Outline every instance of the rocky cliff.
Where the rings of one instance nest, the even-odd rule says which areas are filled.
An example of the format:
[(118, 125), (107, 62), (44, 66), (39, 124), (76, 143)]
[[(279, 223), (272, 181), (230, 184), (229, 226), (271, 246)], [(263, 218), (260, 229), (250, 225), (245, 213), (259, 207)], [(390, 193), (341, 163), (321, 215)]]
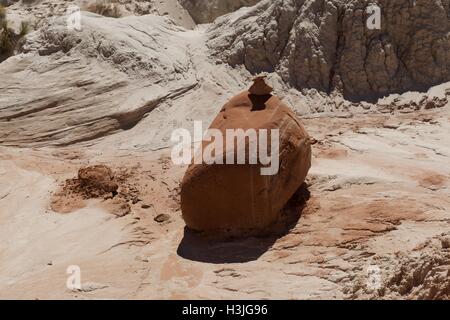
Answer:
[[(403, 92), (407, 90), (426, 89), (433, 85), (450, 80), (450, 0), (380, 0), (376, 1), (354, 0), (349, 1), (335, 0), (328, 1), (318, 0), (266, 0), (248, 10), (238, 12), (221, 18), (211, 28), (209, 46), (214, 54), (233, 66), (243, 64), (250, 72), (257, 73), (263, 71), (276, 72), (287, 82), (298, 89), (307, 88), (315, 88), (328, 93), (337, 90), (344, 93), (345, 97), (358, 99), (382, 96), (394, 92)], [(367, 21), (371, 15), (367, 10), (368, 4), (378, 4), (381, 9), (381, 29), (370, 30), (367, 26)]]

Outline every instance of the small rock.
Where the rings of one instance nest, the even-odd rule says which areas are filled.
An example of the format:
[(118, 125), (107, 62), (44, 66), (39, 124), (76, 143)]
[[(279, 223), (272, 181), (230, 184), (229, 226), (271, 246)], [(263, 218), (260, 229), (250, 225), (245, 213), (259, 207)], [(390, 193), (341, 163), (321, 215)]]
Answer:
[(114, 199), (109, 203), (107, 207), (109, 212), (114, 215), (118, 217), (122, 217), (127, 215), (131, 213), (131, 208), (129, 204), (121, 199)]
[(336, 191), (342, 188), (342, 186), (338, 184), (332, 184), (332, 185), (324, 189), (324, 191), (328, 191), (331, 192)]
[(140, 206), (142, 207), (140, 208), (147, 209), (151, 207), (151, 205), (144, 203)]
[(78, 174), (78, 178), (80, 182), (82, 187), (90, 187), (101, 190), (105, 192), (117, 192), (118, 184), (114, 180), (114, 175), (111, 169), (104, 165), (97, 165), (93, 166), (85, 167), (79, 169)]
[(110, 286), (104, 284), (94, 283), (88, 282), (90, 283), (86, 283), (82, 284), (81, 288), (76, 291), (85, 292), (90, 292), (107, 288)]
[(400, 125), (398, 122), (391, 120), (386, 121), (383, 125), (383, 128), (390, 129), (397, 129), (401, 126)]
[(157, 215), (154, 219), (154, 221), (161, 223), (170, 219), (170, 216), (166, 214), (161, 214)]
[(138, 197), (134, 197), (132, 200), (132, 204), (135, 204), (141, 201), (142, 200)]
[(450, 248), (450, 236), (446, 236), (448, 237), (442, 237), (441, 240), (442, 247), (443, 249), (447, 249)]

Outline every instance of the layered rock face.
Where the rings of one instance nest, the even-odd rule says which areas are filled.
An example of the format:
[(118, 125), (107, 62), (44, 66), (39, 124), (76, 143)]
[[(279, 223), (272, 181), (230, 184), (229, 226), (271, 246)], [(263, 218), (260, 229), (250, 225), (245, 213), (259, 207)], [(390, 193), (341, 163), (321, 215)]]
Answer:
[[(237, 95), (225, 105), (212, 123), (209, 129), (217, 129), (225, 137), (229, 129), (243, 130), (256, 129), (257, 134), (238, 137), (224, 142), (222, 148), (215, 149), (214, 158), (223, 160), (208, 164), (204, 161), (199, 164), (191, 164), (183, 178), (181, 190), (181, 205), (184, 219), (188, 227), (195, 230), (215, 234), (239, 235), (263, 231), (278, 220), (283, 207), (304, 181), (311, 164), (311, 150), (309, 138), (303, 126), (290, 109), (276, 97), (270, 94), (270, 87), (257, 81), (250, 89)], [(262, 129), (278, 129), (279, 139), (272, 139), (274, 131), (268, 132), (266, 141), (270, 141), (266, 150), (267, 155), (277, 153), (279, 161), (276, 165), (276, 170), (269, 173), (264, 173), (261, 157), (262, 140)], [(204, 140), (203, 145), (203, 157), (214, 139)], [(245, 163), (237, 164), (241, 153), (245, 151)], [(258, 148), (259, 158), (252, 162), (252, 158)], [(251, 147), (258, 138), (259, 140), (255, 149)], [(234, 159), (234, 164), (230, 164), (229, 158)]]
[(111, 133), (131, 128), (162, 101), (172, 98), (196, 85), (196, 81), (191, 68), (187, 46), (187, 41), (183, 36), (184, 29), (174, 25), (166, 18), (155, 16), (127, 17), (119, 19), (106, 18), (83, 11), (82, 18), (82, 31), (69, 31), (66, 26), (66, 19), (58, 18), (53, 23), (27, 35), (23, 50), (26, 54), (12, 57), (0, 64), (0, 74), (8, 74), (0, 83), (0, 143), (7, 145), (65, 145), (88, 140)]
[[(380, 0), (376, 1), (354, 0), (349, 1), (337, 0), (326, 1), (318, 0), (280, 0), (270, 1), (264, 0), (246, 12), (240, 12), (218, 19), (211, 29), (209, 47), (219, 58), (234, 66), (242, 63), (250, 72), (275, 71), (287, 82), (299, 89), (306, 88), (314, 88), (327, 92), (337, 90), (343, 93), (345, 97), (359, 99), (381, 96), (390, 93), (425, 89), (433, 85), (450, 80), (450, 0)], [(367, 25), (367, 21), (373, 14), (366, 9), (371, 4), (377, 4), (381, 10), (381, 29), (370, 30)]]
[(181, 4), (190, 14), (196, 23), (209, 23), (213, 21), (218, 17), (225, 14), (232, 12), (244, 6), (251, 6), (255, 4), (261, 0), (212, 0), (208, 1), (200, 0), (178, 0)]

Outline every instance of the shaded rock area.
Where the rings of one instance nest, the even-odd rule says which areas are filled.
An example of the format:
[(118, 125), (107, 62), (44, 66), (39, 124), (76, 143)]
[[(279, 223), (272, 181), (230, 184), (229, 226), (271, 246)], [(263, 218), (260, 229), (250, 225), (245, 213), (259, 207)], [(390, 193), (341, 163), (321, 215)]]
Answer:
[[(177, 0), (117, 0), (124, 17), (111, 18), (82, 11), (82, 31), (68, 32), (64, 16), (69, 0), (0, 0), (7, 4), (7, 25), (18, 32), (21, 21), (30, 21), (31, 29), (18, 53), (0, 64), (0, 299), (231, 299), (449, 299), (450, 201), (450, 82), (440, 82), (448, 71), (448, 0), (382, 1), (382, 31), (363, 30), (366, 2), (361, 0), (265, 0), (218, 18), (211, 24), (197, 27)], [(269, 231), (238, 238), (214, 239), (187, 228), (183, 218), (180, 186), (187, 168), (171, 161), (171, 133), (178, 128), (192, 129), (194, 123), (201, 120), (205, 129), (219, 113), (214, 126), (221, 127), (233, 120), (240, 126), (277, 100), (291, 109), (284, 114), (300, 117), (310, 137), (312, 154), (307, 178), (276, 216), (276, 222)], [(286, 182), (279, 194), (286, 198), (303, 174), (292, 167), (298, 161), (282, 161), (278, 177), (266, 178), (272, 190)], [(82, 267), (81, 289), (72, 291), (66, 287), (68, 265)], [(247, 192), (245, 186), (262, 186), (259, 181), (249, 183), (248, 169), (241, 176), (227, 178), (233, 188)], [(205, 186), (215, 185), (198, 198), (198, 202), (220, 197), (220, 186), (207, 179)], [(267, 70), (268, 87), (259, 79), (251, 89), (248, 85), (258, 70)], [(206, 215), (200, 221), (228, 223), (233, 216), (225, 213), (222, 221)], [(244, 106), (221, 109), (237, 92), (246, 93), (231, 100)], [(203, 1), (206, 13), (216, 10), (214, 1)], [(296, 174), (284, 180), (283, 165)], [(253, 211), (246, 196), (244, 217)], [(384, 96), (376, 101), (360, 100), (364, 97)], [(250, 99), (246, 90), (263, 97)], [(258, 215), (243, 222), (261, 221)], [(294, 117), (285, 124), (295, 128)], [(244, 193), (231, 201), (233, 207)], [(286, 201), (275, 198), (274, 206)], [(419, 90), (402, 92), (406, 87)], [(439, 83), (424, 91), (430, 83)]]
[[(394, 92), (403, 92), (409, 90), (427, 90), (430, 86), (450, 80), (450, 0), (393, 0), (380, 0), (376, 1), (354, 0), (350, 1), (336, 0), (329, 1), (313, 0), (265, 0), (248, 10), (219, 18), (211, 28), (209, 46), (214, 54), (233, 66), (243, 65), (250, 71), (256, 73), (263, 71), (276, 72), (287, 82), (298, 89), (313, 88), (329, 93), (335, 91), (343, 93), (346, 98), (358, 100), (375, 98)], [(381, 8), (381, 29), (370, 30), (366, 23), (370, 15), (366, 10), (370, 4), (378, 4)]]
[(179, 0), (180, 4), (187, 10), (192, 17), (196, 23), (200, 24), (213, 22), (216, 18), (222, 15), (235, 11), (240, 8), (244, 6), (252, 6), (262, 0), (211, 0), (207, 1), (201, 0)]
[[(232, 141), (225, 141), (212, 151), (215, 163), (209, 163), (204, 160), (201, 164), (191, 164), (187, 170), (181, 185), (181, 205), (184, 219), (189, 228), (211, 234), (227, 234), (233, 236), (264, 231), (280, 219), (281, 210), (303, 182), (311, 165), (311, 148), (308, 134), (295, 114), (278, 98), (270, 94), (272, 89), (261, 78), (257, 78), (249, 90), (241, 93), (234, 97), (225, 105), (212, 123), (209, 129), (219, 129), (225, 139), (228, 135), (227, 130), (241, 130), (243, 135), (234, 137)], [(262, 164), (261, 157), (262, 153), (269, 154), (276, 154), (277, 160), (271, 159), (270, 165)], [(204, 156), (209, 147), (217, 141), (206, 139), (203, 143)], [(278, 130), (278, 135), (273, 139), (273, 130)], [(268, 148), (262, 149), (265, 142)]]

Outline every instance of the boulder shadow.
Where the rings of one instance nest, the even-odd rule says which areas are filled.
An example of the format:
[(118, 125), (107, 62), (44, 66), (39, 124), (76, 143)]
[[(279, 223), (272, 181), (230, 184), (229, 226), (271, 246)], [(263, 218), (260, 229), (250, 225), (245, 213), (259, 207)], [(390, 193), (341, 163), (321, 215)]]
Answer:
[(271, 248), (274, 243), (280, 238), (289, 233), (290, 230), (296, 226), (307, 203), (310, 197), (310, 193), (305, 182), (293, 195), (283, 210), (281, 219), (278, 223), (263, 233), (257, 236), (250, 236), (243, 238), (214, 239), (203, 234), (191, 230), (185, 227), (183, 238), (178, 246), (177, 253), (180, 257), (193, 261), (217, 264), (236, 263), (242, 263), (256, 260)]

